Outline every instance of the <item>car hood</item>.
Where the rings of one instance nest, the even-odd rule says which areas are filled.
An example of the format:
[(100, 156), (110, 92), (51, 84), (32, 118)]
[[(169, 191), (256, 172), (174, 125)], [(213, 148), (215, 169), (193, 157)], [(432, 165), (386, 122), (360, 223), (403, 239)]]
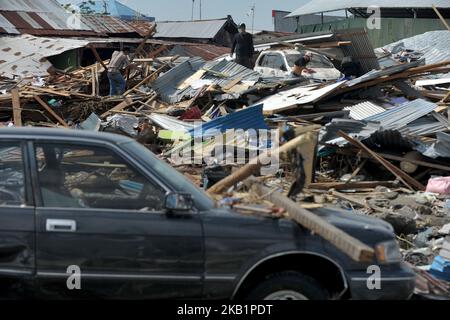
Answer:
[(342, 75), (340, 71), (334, 68), (310, 68), (316, 72), (312, 74), (310, 74), (303, 72), (302, 75), (303, 75), (307, 78), (311, 79), (324, 80), (335, 80), (339, 79)]
[[(390, 224), (380, 219), (371, 217), (340, 209), (323, 207), (325, 208), (311, 209), (310, 211), (318, 215), (336, 227), (341, 229), (350, 235), (369, 245), (373, 245), (383, 241), (390, 240), (395, 237), (394, 230)], [(265, 218), (261, 218), (261, 216), (254, 216), (244, 215), (229, 209), (220, 208), (213, 210), (212, 214), (217, 215), (230, 215), (244, 219), (259, 219), (262, 224), (273, 224), (274, 219), (269, 217)], [(279, 219), (279, 226), (291, 229), (293, 224), (297, 225), (296, 223), (287, 219)]]

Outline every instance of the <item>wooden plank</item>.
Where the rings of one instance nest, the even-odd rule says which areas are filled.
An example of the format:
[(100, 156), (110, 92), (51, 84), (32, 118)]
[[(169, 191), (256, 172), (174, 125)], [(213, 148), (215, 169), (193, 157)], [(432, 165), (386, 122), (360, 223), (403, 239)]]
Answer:
[(449, 31), (450, 31), (450, 27), (447, 23), (445, 19), (436, 7), (435, 5), (432, 5), (432, 7), (435, 12), (443, 24), (447, 29)]
[(12, 103), (13, 109), (13, 117), (14, 125), (18, 127), (21, 127), (22, 125), (22, 121), (21, 114), (22, 110), (21, 108), (20, 101), (19, 92), (17, 88), (15, 88), (11, 90)]
[(125, 96), (129, 95), (132, 92), (136, 89), (138, 88), (149, 81), (152, 77), (162, 71), (166, 65), (163, 65), (155, 71), (146, 77), (140, 82), (132, 88), (125, 92), (124, 95)]
[(157, 25), (156, 23), (152, 25), (152, 26), (148, 32), (145, 36), (141, 41), (139, 45), (138, 46), (135, 51), (134, 56), (133, 58), (137, 56), (143, 49), (145, 45), (147, 40), (153, 35), (156, 29)]
[(69, 126), (65, 120), (63, 119), (50, 108), (40, 97), (36, 95), (35, 97), (34, 95), (35, 100), (56, 119), (59, 123), (63, 125), (64, 127), (69, 128)]
[[(435, 169), (447, 171), (450, 171), (450, 166), (440, 165), (442, 164), (430, 163), (425, 161), (412, 159), (407, 159), (403, 157), (393, 155), (385, 153), (378, 153), (380, 156), (386, 159), (391, 160), (402, 162), (407, 162), (421, 166), (422, 166)], [(358, 151), (355, 150), (354, 152), (349, 150), (337, 150), (337, 153), (342, 154), (351, 155)], [(372, 158), (369, 154), (365, 152), (361, 152), (359, 155), (366, 158)]]
[(99, 63), (104, 67), (105, 71), (109, 70), (108, 69), (106, 65), (102, 59), (101, 58), (96, 49), (93, 45), (90, 45), (89, 47), (93, 53), (94, 55), (94, 56)]
[(308, 187), (309, 189), (328, 190), (333, 189), (340, 190), (363, 189), (372, 188), (376, 188), (377, 186), (394, 187), (395, 183), (391, 181), (362, 181), (360, 182), (317, 182), (311, 183)]
[(125, 98), (125, 100), (121, 102), (116, 106), (102, 114), (100, 117), (101, 118), (105, 118), (110, 115), (113, 111), (121, 111), (127, 107), (133, 104), (132, 100), (129, 98)]
[(373, 248), (372, 248), (338, 228), (319, 216), (303, 208), (297, 203), (288, 198), (277, 191), (274, 191), (253, 180), (247, 185), (251, 185), (251, 190), (259, 196), (264, 198), (276, 205), (285, 209), (288, 213), (288, 217), (295, 221), (309, 230), (322, 237), (348, 256), (355, 261), (364, 262), (368, 263), (373, 261), (375, 253)]
[[(255, 158), (235, 172), (217, 183), (207, 190), (210, 194), (217, 194), (229, 188), (235, 184), (248, 178), (249, 177), (262, 167), (262, 164), (269, 164), (271, 160), (270, 151), (272, 150), (267, 150), (262, 154)], [(314, 135), (310, 132), (316, 130), (322, 126), (313, 125), (311, 126), (306, 126), (302, 128), (298, 131), (299, 136), (291, 140), (279, 148), (273, 151), (277, 157), (279, 154), (287, 152), (297, 147), (298, 145), (306, 143), (313, 139)]]
[(394, 175), (403, 183), (409, 188), (413, 190), (411, 186), (423, 191), (425, 190), (425, 186), (410, 176), (400, 169), (396, 167), (387, 161), (375, 152), (371, 150), (359, 141), (352, 138), (343, 132), (339, 130), (338, 135), (342, 137), (355, 146), (363, 150), (370, 155), (381, 164), (389, 171)]

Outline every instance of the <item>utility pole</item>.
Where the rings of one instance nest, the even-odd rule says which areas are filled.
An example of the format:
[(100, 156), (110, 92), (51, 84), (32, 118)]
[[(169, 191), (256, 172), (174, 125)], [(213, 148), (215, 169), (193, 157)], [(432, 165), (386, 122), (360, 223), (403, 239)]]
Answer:
[(106, 0), (103, 0), (104, 14), (107, 15), (108, 13), (107, 3)]
[(199, 6), (200, 16), (199, 14), (199, 19), (202, 20), (202, 0), (200, 0)]
[(251, 6), (252, 16), (252, 34), (256, 33), (255, 32), (254, 26), (255, 14), (255, 10), (256, 6), (254, 3), (252, 7)]
[(192, 0), (192, 10), (191, 19), (193, 22), (194, 18), (194, 12), (195, 0)]

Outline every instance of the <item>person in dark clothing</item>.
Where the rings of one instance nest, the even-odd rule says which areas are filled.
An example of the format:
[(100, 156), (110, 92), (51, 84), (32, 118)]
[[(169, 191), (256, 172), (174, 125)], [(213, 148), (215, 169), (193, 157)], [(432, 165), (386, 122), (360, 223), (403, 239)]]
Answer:
[(295, 76), (300, 77), (302, 73), (304, 70), (310, 73), (314, 73), (313, 69), (308, 69), (306, 66), (311, 62), (312, 58), (312, 53), (310, 52), (305, 52), (307, 53), (301, 55), (295, 62), (292, 71)]
[(342, 79), (349, 80), (358, 77), (362, 75), (361, 67), (359, 63), (353, 62), (353, 61), (351, 57), (345, 57), (342, 61), (340, 68), (340, 71), (344, 74), (344, 78)]
[(239, 64), (248, 68), (253, 68), (253, 59), (254, 49), (253, 38), (251, 34), (246, 31), (246, 25), (242, 23), (239, 27), (239, 33), (235, 35), (231, 52), (230, 56), (233, 56), (233, 53), (236, 53), (236, 60), (235, 62)]

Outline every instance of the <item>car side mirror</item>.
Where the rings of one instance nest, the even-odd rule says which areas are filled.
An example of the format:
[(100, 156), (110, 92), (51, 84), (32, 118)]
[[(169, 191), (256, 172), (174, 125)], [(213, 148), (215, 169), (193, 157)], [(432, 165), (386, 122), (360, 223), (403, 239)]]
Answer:
[(170, 192), (166, 194), (165, 199), (165, 209), (169, 211), (188, 211), (192, 209), (194, 205), (193, 199), (191, 194), (185, 193)]
[(287, 71), (287, 69), (285, 65), (281, 65), (280, 68), (282, 71)]

